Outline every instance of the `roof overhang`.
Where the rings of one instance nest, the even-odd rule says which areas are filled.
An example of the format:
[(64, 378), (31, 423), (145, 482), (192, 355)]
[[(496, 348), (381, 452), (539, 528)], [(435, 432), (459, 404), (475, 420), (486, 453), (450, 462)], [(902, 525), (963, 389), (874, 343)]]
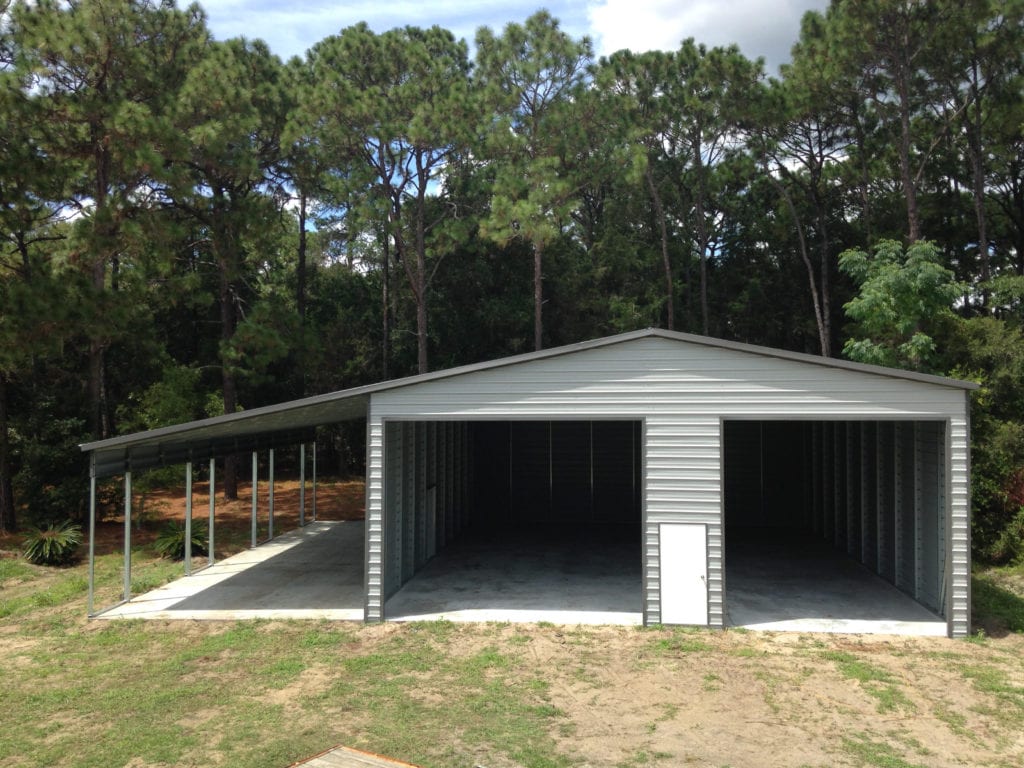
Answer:
[(190, 461), (197, 462), (245, 452), (279, 447), (313, 441), (318, 426), (365, 418), (370, 396), (355, 389), (328, 395), (298, 400), (237, 413), (83, 444), (80, 449), (91, 454), (92, 464), (91, 472), (100, 477), (122, 474), (127, 470), (138, 470)]

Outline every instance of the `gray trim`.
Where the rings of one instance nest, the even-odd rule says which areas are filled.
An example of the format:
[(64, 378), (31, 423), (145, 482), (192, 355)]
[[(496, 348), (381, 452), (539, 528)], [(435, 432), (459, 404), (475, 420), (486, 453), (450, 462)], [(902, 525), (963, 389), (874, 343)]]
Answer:
[[(648, 565), (647, 543), (648, 527), (647, 488), (647, 461), (646, 440), (647, 418), (640, 419), (640, 462), (641, 476), (645, 481), (641, 483), (640, 492), (640, 524), (641, 572), (640, 576), (641, 584), (641, 609), (642, 617), (641, 621), (643, 626), (650, 626), (650, 609), (647, 583)], [(633, 444), (632, 448), (633, 480), (631, 497), (636, 500), (636, 430), (634, 426), (631, 432)], [(659, 593), (660, 591), (660, 577), (659, 579)]]

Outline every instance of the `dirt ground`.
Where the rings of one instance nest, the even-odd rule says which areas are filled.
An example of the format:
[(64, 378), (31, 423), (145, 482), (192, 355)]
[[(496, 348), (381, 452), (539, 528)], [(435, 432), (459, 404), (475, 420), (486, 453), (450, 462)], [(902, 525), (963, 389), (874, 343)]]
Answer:
[[(575, 727), (560, 740), (565, 751), (581, 755), (588, 766), (646, 765), (747, 766), (775, 767), (852, 765), (905, 766), (1024, 766), (1024, 735), (1017, 726), (1021, 701), (1011, 706), (1018, 713), (1008, 719), (999, 698), (979, 690), (969, 677), (988, 655), (963, 642), (940, 639), (832, 635), (817, 637), (786, 633), (700, 633), (663, 648), (645, 641), (643, 634), (601, 629), (602, 640), (593, 660), (575, 670), (556, 636), (534, 637), (531, 647), (539, 664), (558, 671), (552, 690), (552, 703), (564, 711)], [(1024, 641), (1018, 636), (1001, 639), (998, 654), (1013, 670), (1004, 683), (1019, 692), (1024, 690), (1024, 666), (1009, 660), (1024, 658)], [(832, 660), (851, 656), (888, 682), (858, 680)]]
[[(446, 641), (451, 654), (469, 658), (495, 649), (510, 661), (499, 670), (510, 680), (540, 678), (546, 682), (544, 698), (558, 713), (551, 726), (557, 749), (575, 766), (590, 768), (638, 768), (642, 766), (751, 766), (769, 768), (796, 766), (874, 766), (894, 768), (980, 766), (1018, 768), (1024, 764), (1024, 635), (1008, 633), (967, 641), (927, 638), (728, 631), (502, 624), (458, 626)], [(320, 710), (323, 696), (345, 675), (344, 664), (355, 656), (371, 654), (414, 626), (393, 624), (370, 626), (357, 624), (343, 630), (351, 642), (325, 650), (289, 685), (265, 690), (262, 695), (322, 732), (323, 748), (343, 741), (370, 750), (380, 746), (334, 729), (345, 721)], [(361, 481), (323, 483), (318, 489), (318, 516), (322, 519), (362, 519), (364, 498)], [(251, 506), (247, 485), (240, 487), (239, 501), (217, 503), (218, 542), (236, 538), (218, 557), (247, 546)], [(177, 489), (153, 494), (146, 500), (147, 517), (136, 541), (151, 539), (162, 520), (184, 516), (183, 492)], [(0, 625), (0, 662), (10, 671), (46, 642), (45, 636), (22, 637), (15, 624)], [(154, 622), (143, 630), (146, 635), (185, 634), (197, 641), (228, 631), (234, 625), (217, 622)], [(298, 483), (284, 480), (275, 487), (275, 530), (286, 531), (298, 523)], [(431, 693), (432, 670), (420, 669), (400, 696), (435, 696), (437, 709), (444, 711), (444, 689)], [(116, 552), (122, 545), (123, 522), (112, 518), (99, 526), (98, 550)], [(514, 768), (521, 764), (492, 752), (458, 765)], [(441, 728), (436, 749), (459, 755), (458, 733)], [(206, 485), (195, 485), (194, 515), (204, 518), (207, 508)], [(260, 623), (259, 633), (299, 633), (295, 624)], [(219, 680), (214, 666), (200, 672), (210, 685), (244, 685), (231, 679)], [(99, 633), (103, 626), (75, 618), (73, 632)], [(260, 520), (266, 522), (267, 502), (264, 484), (259, 502)], [(345, 709), (345, 717), (358, 717), (358, 709)]]
[[(151, 543), (167, 520), (184, 520), (186, 507), (185, 490), (183, 485), (134, 495), (133, 502), (133, 544), (144, 545)], [(237, 500), (226, 501), (220, 488), (215, 499), (215, 539), (218, 558), (226, 557), (248, 546), (251, 521), (251, 484), (239, 481)], [(327, 480), (318, 482), (316, 494), (317, 520), (362, 520), (364, 516), (364, 485), (362, 480)], [(276, 534), (299, 527), (299, 484), (297, 479), (274, 480), (274, 523)], [(118, 551), (123, 547), (124, 525), (123, 513), (107, 517), (97, 524), (96, 545), (98, 555)], [(208, 518), (209, 482), (198, 482), (193, 484), (193, 519), (204, 520)], [(264, 532), (267, 526), (269, 505), (269, 485), (264, 481), (257, 486), (258, 522)], [(306, 517), (312, 519), (312, 485), (307, 479), (306, 492)]]

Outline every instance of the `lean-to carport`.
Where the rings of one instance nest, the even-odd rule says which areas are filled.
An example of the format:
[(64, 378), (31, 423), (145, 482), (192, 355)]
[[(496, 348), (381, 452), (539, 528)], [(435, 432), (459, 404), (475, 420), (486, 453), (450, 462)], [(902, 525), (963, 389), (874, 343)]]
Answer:
[[(132, 473), (148, 468), (184, 464), (186, 477), (186, 528), (191, 527), (193, 466), (208, 462), (211, 492), (209, 503), (209, 565), (213, 564), (215, 517), (215, 466), (218, 459), (252, 452), (252, 520), (251, 547), (257, 547), (257, 508), (258, 456), (262, 450), (267, 454), (268, 510), (268, 538), (274, 539), (274, 450), (298, 445), (300, 474), (299, 526), (306, 523), (307, 465), (311, 470), (310, 518), (316, 522), (316, 464), (315, 431), (318, 426), (365, 418), (369, 397), (363, 389), (356, 389), (124, 436), (82, 445), (90, 460), (89, 561), (88, 614), (97, 615), (94, 603), (95, 579), (96, 490), (98, 479), (122, 475), (124, 488), (124, 554), (122, 599), (118, 606), (131, 599)], [(186, 535), (185, 575), (191, 575), (190, 536)]]

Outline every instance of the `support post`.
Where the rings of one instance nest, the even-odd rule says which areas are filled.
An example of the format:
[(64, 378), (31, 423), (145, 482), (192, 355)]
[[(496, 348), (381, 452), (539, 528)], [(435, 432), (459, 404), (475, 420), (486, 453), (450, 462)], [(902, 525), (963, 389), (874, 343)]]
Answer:
[(312, 463), (312, 518), (313, 522), (317, 522), (317, 458), (316, 441), (313, 442)]
[(213, 565), (215, 561), (214, 548), (215, 500), (215, 459), (211, 458), (209, 464), (209, 507), (208, 530), (208, 564)]
[(184, 564), (184, 572), (185, 576), (191, 576), (192, 540), (192, 510), (193, 501), (192, 482), (193, 478), (192, 473), (192, 461), (186, 462), (186, 498), (185, 521)]
[(257, 547), (257, 508), (258, 474), (258, 459), (257, 452), (253, 450), (252, 459), (252, 469), (251, 492), (252, 499), (251, 524), (251, 548)]
[(268, 486), (268, 509), (269, 513), (268, 532), (268, 540), (274, 539), (274, 448), (269, 449)]
[(96, 486), (97, 488), (95, 454), (90, 454), (90, 461), (89, 519), (89, 554), (88, 583), (87, 615), (91, 618), (94, 614), (95, 565), (95, 541), (96, 519)]
[(124, 543), (123, 584), (123, 601), (129, 601), (131, 596), (131, 522), (132, 488), (131, 470), (126, 468), (124, 479)]
[(299, 523), (300, 527), (305, 527), (305, 444), (301, 443), (299, 447), (300, 478), (299, 497)]

